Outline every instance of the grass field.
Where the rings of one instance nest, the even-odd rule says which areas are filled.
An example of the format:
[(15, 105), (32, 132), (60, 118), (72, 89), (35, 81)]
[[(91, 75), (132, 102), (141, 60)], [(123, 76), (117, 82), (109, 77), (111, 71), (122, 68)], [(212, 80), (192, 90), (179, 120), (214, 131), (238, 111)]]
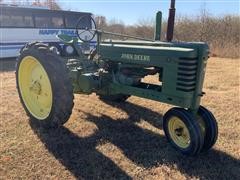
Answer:
[(64, 127), (49, 131), (38, 129), (28, 124), (28, 119), (19, 101), (15, 83), (15, 75), (11, 67), (7, 67), (7, 71), (0, 73), (0, 179), (116, 179), (200, 179), (240, 179), (240, 116), (239, 111), (240, 107), (240, 60), (211, 58), (208, 63), (206, 78), (204, 89), (206, 93), (202, 100), (202, 104), (210, 109), (218, 120), (219, 130), (219, 138), (213, 149), (207, 153), (196, 157), (186, 157), (176, 152), (167, 142), (162, 130), (162, 116), (171, 106), (135, 97), (131, 97), (125, 104), (107, 104), (98, 100), (97, 96), (76, 95), (73, 113), (70, 119)]

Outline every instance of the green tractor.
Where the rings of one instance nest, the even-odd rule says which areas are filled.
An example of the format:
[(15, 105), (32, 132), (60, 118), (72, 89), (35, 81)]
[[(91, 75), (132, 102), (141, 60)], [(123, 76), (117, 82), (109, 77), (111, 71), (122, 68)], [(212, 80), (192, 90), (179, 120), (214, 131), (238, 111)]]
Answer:
[[(195, 155), (208, 150), (214, 145), (217, 139), (218, 130), (217, 123), (212, 113), (204, 107), (200, 105), (200, 100), (204, 93), (202, 90), (209, 51), (208, 45), (200, 42), (172, 42), (174, 24), (175, 8), (175, 1), (172, 0), (169, 15), (167, 35), (166, 41), (160, 41), (161, 21), (161, 12), (158, 12), (156, 18), (156, 25), (155, 40), (151, 40), (142, 38), (119, 34), (102, 31), (97, 29), (94, 20), (90, 19), (93, 26), (91, 29), (79, 26), (84, 19), (80, 18), (77, 24), (76, 31), (77, 37), (73, 37), (65, 35), (58, 35), (58, 38), (66, 44), (72, 45), (78, 54), (78, 57), (64, 58), (59, 56), (55, 50), (44, 44), (37, 42), (27, 44), (21, 51), (17, 62), (16, 77), (17, 87), (21, 102), (32, 123), (36, 123), (42, 127), (49, 128), (55, 128), (61, 126), (67, 122), (72, 112), (73, 105), (74, 93), (85, 94), (95, 93), (99, 96), (100, 100), (107, 101), (124, 102), (131, 96), (136, 96), (161, 102), (177, 106), (167, 111), (163, 117), (163, 129), (168, 140), (175, 149), (186, 155)], [(97, 35), (97, 42), (96, 49), (89, 54), (85, 55), (79, 46), (79, 42), (86, 44)], [(137, 40), (102, 40), (102, 34), (109, 34)], [(150, 75), (158, 76), (158, 84), (147, 83), (143, 81), (144, 77)], [(86, 39), (86, 33), (91, 36)]]

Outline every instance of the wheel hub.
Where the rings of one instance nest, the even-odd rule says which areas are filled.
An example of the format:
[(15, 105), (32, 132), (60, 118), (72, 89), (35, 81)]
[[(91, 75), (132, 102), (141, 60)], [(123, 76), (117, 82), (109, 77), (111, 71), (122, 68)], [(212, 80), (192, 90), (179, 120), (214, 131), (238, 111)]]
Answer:
[(184, 128), (180, 127), (176, 129), (175, 130), (175, 134), (178, 136), (182, 136), (183, 134), (183, 129)]
[(33, 85), (30, 85), (30, 88), (29, 88), (31, 92), (36, 93), (34, 94), (40, 95), (41, 93), (41, 85), (39, 81), (35, 81), (31, 84)]
[(44, 68), (36, 58), (31, 56), (26, 56), (21, 62), (20, 67), (19, 65), (18, 77), (19, 87), (21, 92), (21, 96), (27, 109), (28, 109), (32, 116), (36, 117), (37, 119), (42, 120), (46, 119), (49, 115), (51, 111), (52, 107), (52, 99), (53, 97), (51, 84), (48, 75), (45, 70)]
[(173, 117), (173, 118), (169, 120), (169, 132), (172, 139), (176, 145), (182, 148), (187, 148), (189, 146), (190, 142), (190, 135), (186, 125), (180, 119), (176, 117)]

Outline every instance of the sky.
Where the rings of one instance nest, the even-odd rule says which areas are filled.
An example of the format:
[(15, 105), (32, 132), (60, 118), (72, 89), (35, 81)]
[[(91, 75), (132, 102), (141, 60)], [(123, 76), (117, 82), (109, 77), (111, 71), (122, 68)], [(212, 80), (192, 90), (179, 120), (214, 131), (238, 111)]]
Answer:
[[(163, 16), (165, 19), (168, 15), (168, 12), (170, 0), (57, 0), (62, 8), (65, 10), (69, 10), (89, 12), (93, 13), (95, 15), (103, 15), (109, 20), (113, 19), (121, 21), (128, 25), (134, 24), (138, 23), (140, 19), (149, 19), (154, 18), (157, 11), (163, 11)], [(184, 15), (195, 16), (205, 7), (209, 12), (211, 14), (215, 16), (222, 16), (225, 14), (236, 14), (240, 15), (240, 0), (176, 0), (177, 15)]]

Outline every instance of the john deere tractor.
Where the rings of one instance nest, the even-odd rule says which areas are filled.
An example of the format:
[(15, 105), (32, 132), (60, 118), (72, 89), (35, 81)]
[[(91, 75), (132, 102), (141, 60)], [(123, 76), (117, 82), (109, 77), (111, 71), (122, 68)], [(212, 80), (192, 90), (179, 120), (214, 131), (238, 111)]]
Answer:
[[(73, 105), (74, 93), (81, 94), (89, 94), (96, 93), (101, 101), (113, 101), (117, 103), (126, 101), (131, 96), (136, 96), (161, 102), (177, 106), (172, 108), (165, 113), (163, 117), (163, 129), (168, 140), (175, 149), (186, 155), (195, 155), (208, 150), (215, 144), (218, 132), (217, 123), (212, 113), (200, 104), (201, 97), (205, 94), (202, 90), (209, 51), (208, 45), (202, 42), (172, 42), (173, 34), (175, 10), (175, 1), (172, 0), (169, 12), (168, 27), (165, 41), (160, 41), (161, 23), (161, 12), (158, 12), (156, 18), (156, 28), (154, 40), (102, 31), (96, 28), (95, 20), (92, 18), (87, 19), (92, 23), (92, 28), (82, 27), (82, 21), (86, 21), (83, 16), (76, 24), (76, 36), (74, 37), (62, 34), (58, 35), (59, 39), (66, 44), (72, 45), (79, 56), (64, 58), (59, 56), (56, 50), (40, 42), (29, 43), (21, 50), (20, 55), (17, 60), (16, 79), (18, 92), (23, 106), (32, 123), (36, 123), (45, 128), (55, 128), (61, 126), (67, 122), (72, 112)], [(96, 48), (87, 54), (83, 52), (79, 43), (86, 45), (97, 35), (97, 41)], [(102, 34), (108, 34), (121, 37), (128, 38), (128, 40), (102, 40)], [(144, 77), (151, 75), (157, 77), (159, 83), (155, 84), (147, 83), (143, 81)]]

